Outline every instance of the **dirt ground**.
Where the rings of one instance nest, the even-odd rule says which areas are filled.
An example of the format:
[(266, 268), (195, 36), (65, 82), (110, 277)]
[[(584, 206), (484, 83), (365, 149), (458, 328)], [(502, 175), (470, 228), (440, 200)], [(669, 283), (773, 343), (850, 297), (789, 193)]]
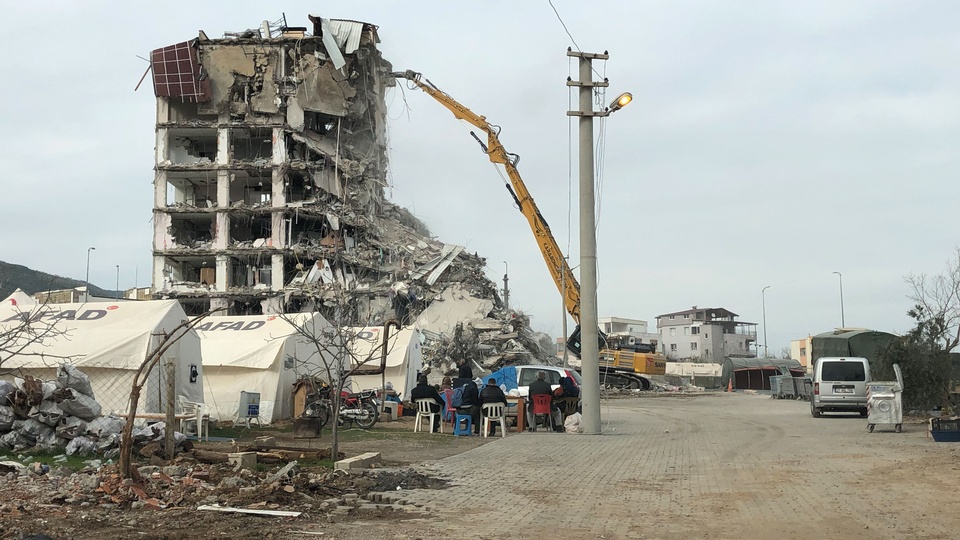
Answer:
[[(812, 420), (803, 403), (785, 403), (756, 396), (725, 399), (674, 394), (653, 394), (620, 400), (610, 418), (626, 418), (640, 427), (620, 426), (618, 434), (603, 439), (605, 444), (629, 444), (632, 451), (606, 469), (626, 478), (614, 502), (588, 497), (573, 505), (591, 509), (616, 528), (605, 530), (604, 538), (771, 538), (766, 533), (789, 539), (810, 537), (799, 524), (812, 522), (838, 540), (868, 540), (876, 538), (955, 538), (928, 524), (956, 518), (941, 512), (950, 506), (928, 504), (928, 500), (949, 501), (957, 479), (960, 448), (924, 439), (925, 426), (920, 418), (906, 419), (904, 434), (866, 434), (862, 419), (840, 417)], [(410, 506), (351, 504), (352, 498), (370, 491), (443, 490), (464, 492), (480, 480), (476, 471), (463, 478), (430, 478), (408, 468), (412, 465), (433, 463), (500, 439), (455, 438), (448, 434), (412, 434), (412, 418), (378, 424), (371, 432), (345, 430), (340, 450), (349, 456), (367, 452), (381, 452), (383, 467), (360, 476), (332, 473), (309, 463), (293, 475), (271, 483), (263, 478), (277, 471), (282, 464), (262, 465), (244, 475), (223, 467), (194, 465), (194, 472), (168, 482), (164, 467), (142, 482), (143, 496), (134, 496), (134, 487), (102, 474), (95, 500), (67, 497), (73, 489), (54, 476), (0, 476), (0, 539), (19, 539), (42, 533), (56, 539), (131, 538), (153, 539), (232, 538), (238, 539), (335, 538), (342, 539), (466, 537), (449, 510), (435, 514)], [(462, 472), (491, 466), (485, 462), (524, 447), (529, 454), (511, 466), (523, 468), (531, 459), (562, 459), (555, 449), (538, 446), (549, 434), (509, 438), (483, 454), (484, 463), (471, 468), (469, 455), (455, 456), (445, 468)], [(197, 448), (230, 452), (266, 435), (275, 437), (277, 447), (329, 448), (328, 436), (316, 440), (294, 439), (289, 431), (252, 429), (231, 441), (200, 443)], [(303, 512), (299, 517), (266, 517), (197, 510), (197, 506), (217, 502), (230, 506)], [(882, 497), (863, 498), (863, 488), (882, 477)], [(524, 536), (522, 531), (465, 535), (490, 539)], [(762, 474), (743, 466), (747, 463), (768, 463)], [(823, 493), (811, 488), (813, 479), (832, 487)], [(576, 513), (562, 504), (553, 519)], [(230, 475), (246, 478), (245, 483), (225, 485)], [(449, 491), (427, 491), (444, 501)], [(555, 533), (554, 538), (598, 537)], [(142, 503), (153, 499), (165, 501), (161, 507)], [(788, 490), (777, 479), (798, 482)], [(528, 537), (539, 537), (538, 528), (527, 528)], [(509, 504), (530, 504), (526, 495)], [(624, 504), (648, 515), (626, 512)], [(676, 510), (675, 498), (683, 503), (683, 511)], [(588, 441), (562, 435), (564, 441)], [(827, 476), (811, 473), (826, 468)], [(635, 518), (643, 527), (627, 524)], [(849, 497), (839, 492), (853, 488)]]
[[(129, 497), (108, 501), (102, 490), (125, 489), (117, 475), (102, 474), (98, 494), (106, 501), (99, 504), (71, 502), (58, 478), (36, 479), (28, 486), (9, 482), (15, 476), (11, 472), (0, 485), (6, 493), (0, 506), (0, 539), (18, 539), (43, 534), (55, 539), (118, 538), (164, 539), (203, 538), (257, 539), (264, 538), (315, 538), (320, 533), (329, 538), (344, 538), (356, 533), (366, 538), (372, 526), (391, 537), (400, 523), (423, 518), (412, 508), (399, 510), (392, 507), (337, 509), (338, 504), (322, 503), (350, 494), (363, 495), (367, 492), (417, 488), (442, 489), (447, 482), (424, 477), (408, 469), (410, 465), (432, 462), (494, 441), (478, 437), (452, 437), (449, 430), (444, 434), (413, 433), (413, 418), (404, 417), (396, 421), (379, 423), (370, 431), (343, 428), (339, 451), (347, 457), (369, 452), (381, 452), (382, 460), (377, 476), (358, 479), (354, 475), (334, 474), (314, 463), (307, 463), (298, 470), (311, 472), (320, 479), (312, 481), (304, 474), (282, 482), (294, 490), (249, 488), (246, 494), (236, 496), (237, 488), (211, 488), (208, 493), (173, 494), (179, 485), (165, 487), (163, 480), (145, 478), (142, 482), (147, 501), (164, 500), (163, 508), (147, 504), (131, 507)], [(244, 431), (232, 441), (194, 442), (197, 449), (231, 453), (256, 443), (258, 437), (274, 437), (273, 447), (330, 450), (330, 435), (326, 432), (318, 439), (294, 439), (289, 425), (279, 425), (277, 429), (267, 428)], [(196, 510), (199, 502), (213, 503), (214, 495), (227, 506), (304, 512), (297, 518), (257, 516)], [(235, 471), (198, 465), (198, 477), (215, 486)], [(258, 466), (264, 475), (279, 469), (284, 463)], [(189, 468), (190, 460), (179, 462)]]

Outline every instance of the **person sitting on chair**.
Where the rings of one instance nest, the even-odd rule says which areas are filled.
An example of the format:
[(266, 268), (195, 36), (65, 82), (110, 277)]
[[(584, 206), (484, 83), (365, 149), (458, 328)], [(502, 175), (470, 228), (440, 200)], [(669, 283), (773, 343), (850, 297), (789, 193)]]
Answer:
[(534, 407), (534, 395), (546, 395), (550, 397), (550, 407), (552, 416), (556, 425), (557, 418), (559, 416), (559, 410), (553, 404), (553, 390), (550, 384), (545, 380), (546, 376), (546, 372), (541, 370), (537, 374), (537, 380), (533, 381), (529, 386), (529, 395), (530, 401), (528, 407), (528, 420), (529, 418), (528, 429), (534, 432), (536, 425), (536, 417), (533, 413)]
[[(505, 395), (500, 387), (498, 387), (494, 378), (489, 378), (486, 384), (479, 394), (479, 400), (481, 406), (488, 403), (492, 404), (499, 403), (506, 407), (507, 404)], [(497, 423), (491, 422), (490, 427), (489, 436), (495, 436), (496, 427)]]
[(471, 416), (474, 430), (474, 434), (480, 435), (480, 405), (478, 389), (476, 384), (471, 380), (466, 383), (463, 387), (463, 391), (460, 405), (457, 409), (457, 414), (467, 415)]
[(434, 416), (433, 427), (433, 431), (439, 430), (441, 418), (439, 414), (444, 406), (444, 402), (435, 388), (428, 384), (426, 375), (422, 374), (418, 376), (418, 385), (410, 392), (411, 399), (415, 404), (417, 399), (432, 399), (435, 403), (430, 403), (430, 410), (434, 413), (439, 413)]

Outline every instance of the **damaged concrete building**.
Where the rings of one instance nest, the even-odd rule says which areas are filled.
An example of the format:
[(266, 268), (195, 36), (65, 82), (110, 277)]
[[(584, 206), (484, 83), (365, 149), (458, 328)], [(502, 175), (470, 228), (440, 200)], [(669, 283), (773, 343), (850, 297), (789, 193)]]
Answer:
[[(426, 227), (406, 210), (386, 201), (387, 155), (385, 92), (395, 84), (390, 75), (392, 67), (378, 51), (378, 27), (368, 23), (309, 16), (310, 28), (265, 22), (258, 28), (210, 38), (202, 30), (197, 38), (152, 51), (151, 66), (157, 106), (153, 257), (154, 297), (178, 299), (189, 314), (218, 308), (235, 315), (315, 311), (352, 325), (379, 324), (392, 317), (413, 323), (433, 300), (484, 299), (484, 312), (473, 312), (472, 318), (505, 317), (495, 284), (483, 275), (484, 259), (459, 247), (432, 239)], [(335, 299), (349, 296), (349, 310)]]

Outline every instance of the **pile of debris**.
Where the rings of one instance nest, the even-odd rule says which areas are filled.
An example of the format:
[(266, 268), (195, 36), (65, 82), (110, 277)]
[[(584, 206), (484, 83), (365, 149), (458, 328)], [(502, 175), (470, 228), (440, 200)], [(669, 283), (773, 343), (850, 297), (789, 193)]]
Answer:
[[(468, 295), (453, 295), (437, 300), (425, 310), (418, 321), (426, 339), (423, 347), (424, 365), (430, 366), (435, 378), (456, 374), (458, 360), (463, 359), (472, 364), (475, 374), (495, 371), (506, 365), (539, 364), (554, 365), (558, 360), (554, 353), (554, 346), (548, 335), (531, 330), (529, 317), (520, 312), (492, 308), (477, 318), (492, 301), (478, 298)], [(430, 318), (436, 313), (447, 314), (447, 319)], [(457, 288), (450, 288), (456, 294)]]
[[(66, 455), (97, 455), (104, 459), (112, 459), (118, 456), (122, 429), (126, 420), (115, 415), (101, 415), (102, 408), (96, 400), (88, 376), (74, 366), (65, 364), (58, 368), (56, 381), (44, 381), (28, 376), (15, 378), (14, 382), (0, 381), (0, 440), (0, 448), (17, 452), (32, 450), (48, 452), (62, 449)], [(164, 441), (164, 423), (148, 425), (133, 429), (134, 449)], [(178, 451), (187, 445), (186, 435), (175, 433), (174, 438)]]
[(362, 499), (373, 493), (402, 491), (408, 489), (442, 489), (448, 484), (445, 480), (429, 477), (410, 469), (386, 470), (331, 471), (302, 468), (295, 460), (272, 470), (259, 470), (224, 464), (204, 464), (193, 459), (190, 453), (184, 453), (169, 465), (147, 465), (139, 467), (136, 481), (123, 479), (115, 465), (104, 465), (98, 460), (88, 460), (80, 470), (74, 471), (61, 462), (43, 463), (30, 458), (15, 460), (0, 455), (0, 484), (5, 494), (0, 513), (28, 513), (57, 505), (109, 510), (120, 509), (201, 507), (205, 505), (256, 510), (281, 508), (286, 511), (306, 511), (342, 509), (344, 505), (365, 508), (368, 504)]
[(72, 365), (64, 365), (59, 368), (56, 381), (43, 381), (29, 376), (15, 378), (14, 382), (0, 381), (0, 426), (0, 447), (19, 452), (35, 446), (42, 450), (51, 450), (65, 447), (72, 454), (81, 450), (86, 453), (96, 450), (101, 453), (119, 447), (119, 434), (123, 424), (121, 419), (111, 416), (101, 417), (101, 406), (95, 399), (88, 377)]

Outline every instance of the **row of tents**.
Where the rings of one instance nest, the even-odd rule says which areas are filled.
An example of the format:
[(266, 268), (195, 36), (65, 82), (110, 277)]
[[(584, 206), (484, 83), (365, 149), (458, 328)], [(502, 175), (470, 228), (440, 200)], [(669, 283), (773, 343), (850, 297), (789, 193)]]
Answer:
[[(293, 384), (302, 376), (326, 378), (324, 366), (335, 360), (361, 362), (364, 369), (381, 366), (384, 328), (372, 327), (336, 331), (320, 314), (304, 313), (287, 315), (207, 316), (189, 329), (176, 332), (183, 335), (163, 353), (159, 366), (175, 365), (175, 399), (202, 404), (211, 417), (225, 421), (242, 419), (240, 408), (243, 393), (259, 393), (259, 421), (267, 423), (293, 416)], [(32, 298), (18, 290), (0, 303), (0, 368), (7, 379), (29, 375), (42, 380), (53, 379), (59, 364), (72, 364), (87, 374), (105, 412), (125, 413), (134, 376), (149, 353), (157, 348), (164, 338), (189, 318), (176, 300), (97, 302), (99, 303), (37, 305)], [(404, 395), (413, 387), (422, 362), (420, 333), (413, 327), (390, 332), (387, 345), (386, 371), (383, 375), (355, 375), (349, 380), (352, 390), (380, 387), (383, 380), (391, 382), (395, 391)], [(162, 413), (165, 401), (164, 368), (153, 369), (142, 394), (137, 414)], [(330, 345), (349, 336), (349, 354)]]

